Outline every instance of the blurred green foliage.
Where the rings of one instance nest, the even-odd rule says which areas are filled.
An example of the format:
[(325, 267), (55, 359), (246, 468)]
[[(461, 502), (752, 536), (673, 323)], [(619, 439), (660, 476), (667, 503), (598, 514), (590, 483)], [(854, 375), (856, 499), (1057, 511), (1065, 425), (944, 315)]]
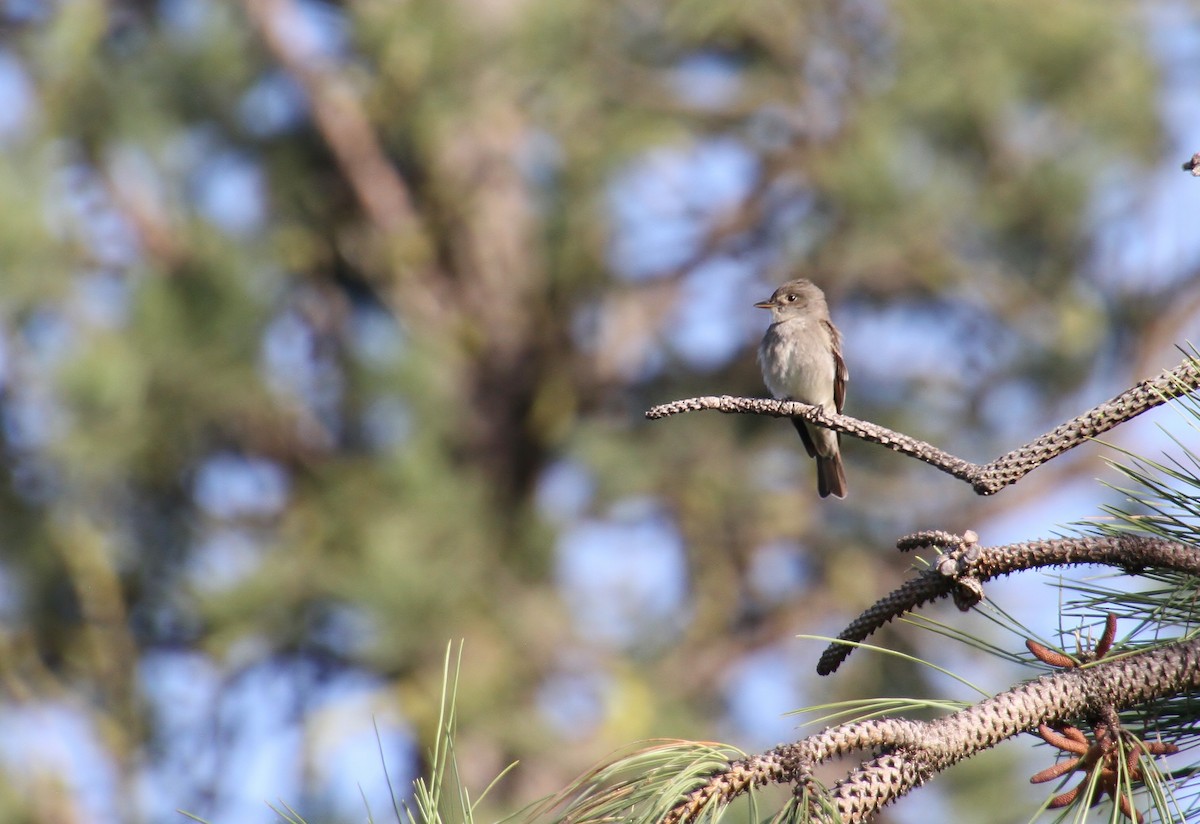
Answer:
[[(1055, 418), (1054, 406), (1097, 377), (1092, 366), (1138, 360), (1137, 334), (1110, 334), (1127, 291), (1095, 279), (1088, 257), (1098, 227), (1087, 211), (1105, 168), (1138, 169), (1159, 146), (1154, 71), (1137, 7), (1085, 2), (567, 2), (563, 0), (374, 0), (336, 5), (288, 0), (10, 3), (3, 51), (30, 92), (29, 110), (0, 136), (0, 293), (6, 481), (0, 488), (4, 718), (56, 701), (86, 717), (115, 781), (116, 816), (132, 821), (154, 816), (133, 791), (156, 761), (186, 760), (191, 747), (146, 660), (202, 660), (232, 692), (248, 673), (308, 661), (328, 680), (354, 673), (372, 679), (374, 704), (408, 719), (421, 742), (432, 736), (446, 641), (466, 640), (458, 704), (462, 769), (481, 787), (512, 759), (523, 763), (489, 799), (502, 811), (554, 790), (612, 748), (646, 736), (731, 736), (732, 672), (754, 651), (794, 648), (793, 633), (831, 631), (903, 573), (885, 549), (897, 533), (934, 525), (954, 530), (985, 514), (967, 490), (878, 450), (849, 444), (850, 501), (822, 505), (789, 427), (760, 420), (691, 416), (649, 426), (639, 414), (651, 402), (701, 393), (762, 394), (751, 350), (761, 328), (748, 307), (792, 271), (824, 285), (849, 344), (849, 412), (984, 459)], [(683, 537), (688, 574), (678, 630), (646, 626), (646, 644), (595, 641), (557, 584), (566, 538), (584, 523), (617, 523), (643, 505)], [(215, 816), (238, 790), (239, 771), (217, 769), (154, 785), (155, 803)], [(0, 761), (4, 820), (97, 820), (93, 810), (53, 811), (25, 764)], [(751, 160), (736, 196), (696, 189), (688, 152), (724, 140)], [(806, 657), (787, 680), (815, 693), (926, 690), (921, 673), (856, 669), (842, 681), (811, 684)], [(548, 721), (546, 684), (579, 673), (603, 673), (601, 697), (567, 730)], [(635, 258), (677, 260), (633, 275), (616, 263), (620, 209), (643, 197), (650, 229), (684, 226), (635, 245)], [(337, 806), (317, 780), (316, 714), (299, 698), (293, 720), (305, 753), (297, 808)], [(766, 546), (805, 571), (783, 596), (764, 595), (750, 575)], [(672, 335), (716, 326), (734, 334), (701, 368)], [(735, 272), (725, 318), (688, 314), (713, 292), (711, 262)], [(577, 504), (558, 504), (552, 472), (566, 467), (583, 479)], [(867, 336), (890, 307), (908, 317), (906, 335), (879, 341)], [(659, 181), (652, 157), (682, 163), (681, 177)], [(640, 168), (649, 197), (621, 189), (622, 176)], [(207, 741), (208, 753), (248, 745), (233, 734)], [(1021, 397), (1015, 424), (988, 409)], [(909, 365), (899, 373), (870, 358), (886, 351)], [(954, 350), (955, 358), (908, 356), (927, 348)], [(1142, 296), (1167, 306), (1177, 292)]]

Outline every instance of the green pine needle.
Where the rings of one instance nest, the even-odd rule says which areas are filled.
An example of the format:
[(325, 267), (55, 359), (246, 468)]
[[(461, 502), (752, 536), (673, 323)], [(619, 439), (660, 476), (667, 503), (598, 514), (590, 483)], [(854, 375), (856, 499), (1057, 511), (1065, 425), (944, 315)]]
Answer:
[[(541, 812), (552, 820), (577, 824), (594, 824), (617, 821), (639, 824), (659, 821), (690, 791), (703, 784), (711, 776), (727, 769), (731, 762), (746, 756), (738, 749), (717, 743), (672, 740), (664, 740), (650, 743), (598, 766), (584, 775), (543, 806)], [(721, 815), (716, 808), (724, 806), (715, 804), (706, 809), (704, 817)]]

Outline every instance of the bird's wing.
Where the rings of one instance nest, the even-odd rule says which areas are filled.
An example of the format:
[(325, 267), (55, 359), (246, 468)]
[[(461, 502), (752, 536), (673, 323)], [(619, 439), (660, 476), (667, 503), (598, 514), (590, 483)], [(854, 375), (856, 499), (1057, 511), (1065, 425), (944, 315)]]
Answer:
[(834, 389), (834, 398), (836, 410), (840, 414), (843, 409), (845, 398), (846, 385), (848, 381), (848, 371), (842, 355), (841, 337), (839, 331), (829, 320), (822, 321), (829, 335), (832, 346), (832, 352), (835, 364)]
[(799, 418), (790, 418), (794, 426), (799, 434), (807, 453), (809, 457), (817, 457), (815, 445), (803, 419)]

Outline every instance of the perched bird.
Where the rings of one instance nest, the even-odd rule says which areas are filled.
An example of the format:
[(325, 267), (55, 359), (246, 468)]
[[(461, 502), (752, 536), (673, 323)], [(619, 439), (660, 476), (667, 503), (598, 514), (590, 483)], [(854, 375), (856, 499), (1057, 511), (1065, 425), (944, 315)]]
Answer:
[[(776, 399), (796, 401), (821, 407), (827, 413), (840, 413), (843, 407), (848, 373), (841, 353), (841, 335), (832, 323), (823, 292), (808, 279), (797, 279), (784, 284), (767, 300), (754, 305), (771, 311), (771, 322), (758, 349), (758, 360), (765, 384)], [(846, 498), (847, 488), (840, 452), (840, 434), (831, 430), (806, 424), (801, 418), (792, 418), (809, 456), (816, 458), (819, 495)]]

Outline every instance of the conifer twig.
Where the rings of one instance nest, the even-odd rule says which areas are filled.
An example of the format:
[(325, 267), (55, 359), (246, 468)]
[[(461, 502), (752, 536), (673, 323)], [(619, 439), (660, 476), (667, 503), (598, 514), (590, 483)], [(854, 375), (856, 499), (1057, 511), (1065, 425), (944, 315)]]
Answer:
[(1015, 482), (1043, 463), (1171, 399), (1200, 389), (1200, 364), (1190, 358), (1154, 378), (1140, 382), (1114, 398), (1063, 424), (1035, 440), (983, 465), (961, 459), (923, 441), (869, 422), (838, 414), (827, 414), (820, 408), (793, 401), (727, 396), (701, 396), (658, 405), (646, 411), (646, 417), (653, 420), (687, 412), (702, 410), (801, 418), (805, 421), (873, 443), (913, 457), (971, 484), (977, 495), (990, 495)]
[(833, 643), (824, 651), (817, 665), (818, 674), (827, 675), (836, 671), (858, 644), (883, 626), (908, 611), (940, 598), (954, 596), (962, 608), (966, 597), (966, 607), (973, 605), (982, 594), (982, 583), (1023, 570), (1055, 566), (1094, 564), (1112, 566), (1132, 571), (1148, 568), (1169, 569), (1200, 576), (1200, 547), (1160, 538), (1128, 534), (1110, 536), (1092, 536), (1023, 542), (997, 547), (981, 547), (971, 543), (941, 556), (934, 567), (907, 581), (867, 609), (837, 637), (845, 643)]
[[(832, 785), (827, 796), (843, 823), (868, 821), (878, 811), (948, 767), (1023, 732), (1082, 719), (1093, 719), (1200, 687), (1200, 638), (1048, 674), (936, 720), (876, 719), (831, 727), (799, 741), (732, 763), (686, 795), (663, 820), (668, 824), (682, 824), (695, 819), (712, 804), (725, 804), (753, 787), (768, 783), (791, 783), (800, 791), (813, 785), (813, 768), (836, 757), (862, 750), (881, 752)], [(821, 810), (813, 810), (813, 819), (823, 820)]]

